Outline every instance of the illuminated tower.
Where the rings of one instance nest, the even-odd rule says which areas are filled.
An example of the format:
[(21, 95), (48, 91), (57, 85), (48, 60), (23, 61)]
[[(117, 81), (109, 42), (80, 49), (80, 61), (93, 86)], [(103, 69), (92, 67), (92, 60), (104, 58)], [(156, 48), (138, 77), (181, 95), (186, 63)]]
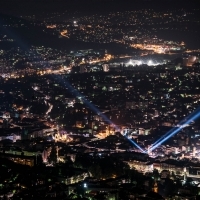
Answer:
[(104, 72), (108, 72), (109, 70), (109, 65), (108, 64), (104, 64), (103, 66), (103, 70)]
[(185, 182), (187, 178), (187, 174), (186, 167), (184, 167), (184, 180)]
[(196, 155), (196, 147), (193, 147), (193, 157), (197, 156)]
[(48, 154), (47, 150), (44, 150), (42, 153), (42, 159), (45, 164), (48, 160)]
[(178, 154), (178, 149), (179, 148), (175, 147), (175, 154)]

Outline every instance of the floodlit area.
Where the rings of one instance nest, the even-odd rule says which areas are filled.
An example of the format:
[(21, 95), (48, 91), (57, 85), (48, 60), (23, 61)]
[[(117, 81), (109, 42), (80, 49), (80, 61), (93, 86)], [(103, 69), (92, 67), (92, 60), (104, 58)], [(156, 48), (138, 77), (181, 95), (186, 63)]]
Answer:
[(126, 63), (124, 64), (127, 66), (138, 66), (142, 65), (155, 66), (163, 64), (164, 63), (161, 63), (157, 61), (151, 60), (152, 59), (148, 60), (135, 60), (131, 59)]

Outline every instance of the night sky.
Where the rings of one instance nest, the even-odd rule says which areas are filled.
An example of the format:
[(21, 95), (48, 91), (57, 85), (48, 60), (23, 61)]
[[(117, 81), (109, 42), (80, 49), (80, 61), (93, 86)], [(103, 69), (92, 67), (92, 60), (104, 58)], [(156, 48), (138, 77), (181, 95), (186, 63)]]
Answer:
[(125, 9), (126, 10), (132, 9), (151, 8), (160, 10), (161, 9), (169, 9), (180, 8), (180, 6), (189, 7), (198, 7), (199, 0), (0, 0), (0, 12), (16, 15), (23, 14), (29, 13), (28, 14), (44, 12), (50, 12), (55, 10), (58, 11), (67, 10), (71, 11), (73, 10), (82, 11), (90, 13), (91, 12), (104, 11), (109, 10), (107, 11), (121, 10)]

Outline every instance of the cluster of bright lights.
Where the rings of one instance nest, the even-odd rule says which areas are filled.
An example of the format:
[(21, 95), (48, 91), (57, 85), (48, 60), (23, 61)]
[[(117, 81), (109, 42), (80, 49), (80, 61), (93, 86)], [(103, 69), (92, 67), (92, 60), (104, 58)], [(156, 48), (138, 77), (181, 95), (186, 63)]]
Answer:
[(151, 60), (149, 60), (148, 63), (148, 65), (151, 65), (149, 66), (153, 65), (153, 61)]
[(67, 134), (63, 134), (58, 132), (57, 135), (56, 133), (54, 137), (53, 135), (53, 139), (57, 142), (69, 142), (73, 141), (73, 138), (69, 137)]
[(138, 61), (138, 65), (142, 65), (142, 61)]
[(142, 65), (142, 61), (140, 60), (141, 61), (135, 60), (131, 60), (130, 58), (130, 61), (126, 64), (129, 65), (134, 66), (138, 65)]
[[(56, 77), (56, 75), (52, 77), (54, 78), (60, 82), (63, 85), (70, 90), (70, 92), (76, 96), (81, 96), (82, 98), (83, 103), (89, 107), (92, 110), (96, 113), (98, 114), (106, 121), (114, 127), (116, 131), (117, 131), (121, 130), (114, 124), (113, 124), (111, 120), (109, 119), (102, 113), (89, 101), (77, 90), (70, 85), (67, 81), (64, 81), (58, 74)], [(13, 35), (13, 39), (14, 37), (16, 40), (23, 49), (28, 49), (28, 46), (23, 42), (15, 35), (14, 36), (13, 32), (9, 32), (7, 31), (9, 35)], [(143, 152), (145, 152), (140, 146), (133, 141), (129, 139), (127, 139), (139, 149)], [(74, 21), (74, 26), (78, 26), (77, 23), (77, 21)], [(142, 64), (142, 61), (140, 61), (139, 60), (138, 65)], [(59, 137), (61, 136), (57, 135), (56, 139), (61, 138)], [(87, 184), (84, 184), (84, 187), (87, 187)], [(34, 90), (37, 90), (39, 88), (34, 88)]]
[(137, 60), (131, 60), (130, 58), (129, 63), (128, 61), (126, 65), (137, 66), (144, 64), (148, 65), (149, 66), (156, 66), (163, 63), (158, 62), (154, 62), (153, 60), (149, 60), (146, 62), (147, 61)]
[[(143, 153), (150, 153), (161, 145), (167, 140), (173, 136), (181, 130), (186, 126), (198, 118), (200, 115), (199, 109), (186, 118), (189, 120), (184, 120), (179, 123), (180, 125), (172, 129), (159, 139), (151, 145), (148, 149), (149, 150), (145, 150), (142, 148), (135, 142), (131, 139), (129, 139), (125, 134), (124, 137), (126, 138), (137, 148)], [(77, 90), (71, 86), (68, 82), (63, 80), (60, 76), (57, 76), (57, 80), (63, 84), (66, 88), (68, 88), (71, 93), (77, 97), (81, 97), (82, 102), (86, 105), (93, 111), (99, 115), (106, 121), (110, 124), (115, 128), (115, 131), (119, 131), (120, 130), (118, 126), (112, 123), (112, 122), (107, 116), (102, 113), (89, 101)], [(152, 64), (153, 64), (153, 62), (151, 60), (147, 63)]]
[(189, 125), (189, 124), (193, 122), (198, 118), (200, 117), (200, 108), (199, 108), (196, 110), (188, 116), (187, 117), (187, 118), (181, 121), (177, 126), (173, 128), (165, 134), (150, 146), (147, 151), (141, 148), (137, 143), (130, 139), (125, 135), (123, 136), (126, 138), (136, 147), (143, 153), (147, 153), (149, 154), (154, 150), (164, 143), (166, 141), (182, 130), (184, 128)]
[[(99, 109), (98, 109), (89, 101), (82, 95), (81, 94), (80, 92), (71, 86), (68, 82), (64, 81), (59, 77), (61, 76), (57, 76), (57, 77), (60, 83), (61, 82), (66, 87), (70, 90), (70, 92), (80, 98), (81, 98), (82, 102), (86, 105), (93, 111), (99, 115), (112, 126), (115, 130), (119, 132), (120, 130), (120, 128), (116, 125), (109, 119), (108, 120), (107, 116), (100, 112)], [(146, 153), (146, 151), (140, 147), (137, 143), (130, 139), (126, 136), (125, 136), (131, 143), (143, 153)]]
[[(137, 148), (143, 153), (150, 153), (161, 145), (167, 140), (173, 136), (181, 130), (186, 126), (198, 118), (200, 115), (199, 109), (196, 110), (196, 111), (188, 116), (187, 119), (181, 121), (178, 126), (173, 128), (150, 146), (147, 151), (142, 148), (135, 142), (131, 139), (129, 139), (125, 134), (124, 137), (126, 138)], [(120, 130), (118, 126), (112, 123), (112, 122), (107, 116), (102, 113), (89, 101), (77, 90), (72, 87), (69, 83), (60, 78), (60, 76), (58, 76), (58, 80), (61, 81), (62, 81), (63, 85), (70, 90), (70, 92), (76, 96), (81, 97), (82, 102), (86, 105), (93, 111), (99, 115), (106, 121), (110, 124), (115, 128), (115, 131), (119, 131)], [(150, 64), (153, 62), (149, 62)]]
[[(161, 145), (167, 140), (173, 136), (181, 130), (187, 125), (189, 124), (195, 120), (199, 117), (200, 117), (200, 113), (198, 109), (198, 112), (196, 111), (188, 117), (187, 116), (187, 120), (185, 120), (181, 121), (179, 126), (175, 127), (172, 129), (159, 139), (150, 146), (147, 151), (143, 149), (135, 142), (131, 139), (129, 139), (125, 134), (124, 137), (126, 138), (137, 148), (143, 153), (150, 153)], [(60, 82), (61, 82), (64, 87), (68, 88), (71, 93), (76, 96), (79, 97), (81, 96), (81, 98), (84, 104), (86, 105), (92, 110), (99, 115), (106, 121), (114, 127), (116, 131), (117, 131), (121, 130), (116, 126), (118, 125), (113, 124), (111, 120), (97, 109), (95, 106), (82, 95), (81, 94), (78, 90), (74, 89), (68, 82), (63, 80), (60, 76), (56, 76), (55, 78)], [(126, 64), (135, 66), (136, 65), (141, 65), (144, 63), (145, 65), (145, 62), (140, 61), (142, 60), (137, 61), (133, 61), (131, 60)], [(27, 45), (19, 40), (16, 36), (14, 38), (19, 42), (21, 47), (25, 49), (27, 49)], [(154, 66), (159, 64), (161, 63), (155, 63), (151, 60), (149, 60), (146, 64), (149, 66)], [(56, 135), (55, 138), (56, 139), (66, 140), (67, 139), (64, 135), (64, 138), (59, 135)], [(74, 26), (77, 26), (77, 21), (74, 21)], [(87, 186), (86, 182), (84, 185), (85, 189)], [(37, 86), (36, 88), (35, 86), (34, 90), (38, 90)], [(10, 34), (11, 35), (12, 35), (11, 31)], [(2, 77), (4, 76), (3, 74)]]
[(154, 60), (149, 60), (146, 64), (149, 66), (156, 66), (162, 64), (164, 63), (156, 62), (152, 61)]

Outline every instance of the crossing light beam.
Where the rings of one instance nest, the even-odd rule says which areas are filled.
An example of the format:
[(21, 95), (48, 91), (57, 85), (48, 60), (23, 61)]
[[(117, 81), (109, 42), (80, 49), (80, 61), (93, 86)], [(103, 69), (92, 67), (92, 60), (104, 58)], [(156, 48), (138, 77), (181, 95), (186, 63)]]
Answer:
[(137, 148), (143, 153), (147, 153), (145, 150), (140, 147), (137, 143), (130, 139), (126, 136), (123, 136), (126, 138)]
[[(173, 128), (166, 133), (162, 136), (155, 142), (152, 144), (151, 145), (149, 148), (150, 149), (151, 148), (161, 141), (168, 135), (175, 131), (177, 128), (178, 127), (175, 127)], [(187, 119), (189, 119), (195, 115), (199, 112), (200, 112), (200, 108), (197, 109), (184, 119), (178, 124), (188, 124), (186, 123)]]
[(198, 118), (200, 117), (200, 112), (197, 113), (192, 117), (189, 119), (183, 124), (178, 127), (168, 135), (156, 144), (148, 149), (148, 152), (151, 152), (157, 148), (167, 140), (173, 136), (181, 130), (188, 124), (189, 124), (194, 121)]
[[(111, 121), (105, 114), (101, 113), (99, 109), (97, 108), (88, 100), (77, 90), (73, 87), (72, 87), (70, 83), (64, 80), (58, 75), (56, 77), (57, 81), (58, 81), (65, 87), (69, 89), (70, 93), (74, 94), (73, 95), (77, 97), (81, 97), (81, 99), (85, 105), (86, 105), (93, 111), (97, 114), (99, 115), (106, 121), (115, 128), (116, 131), (120, 131), (120, 128)], [(137, 143), (132, 140), (131, 140), (126, 136), (125, 136), (131, 143), (143, 153), (147, 153), (147, 151), (146, 151), (137, 144)]]

